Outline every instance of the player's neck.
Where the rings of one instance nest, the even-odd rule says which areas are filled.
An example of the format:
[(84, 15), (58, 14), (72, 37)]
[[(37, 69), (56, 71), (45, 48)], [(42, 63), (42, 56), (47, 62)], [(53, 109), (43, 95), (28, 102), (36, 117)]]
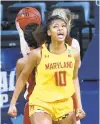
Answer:
[(34, 47), (30, 47), (30, 51), (36, 48)]
[(55, 53), (59, 53), (57, 54), (64, 52), (66, 49), (65, 43), (64, 42), (60, 43), (52, 43), (54, 42), (50, 43), (50, 52)]

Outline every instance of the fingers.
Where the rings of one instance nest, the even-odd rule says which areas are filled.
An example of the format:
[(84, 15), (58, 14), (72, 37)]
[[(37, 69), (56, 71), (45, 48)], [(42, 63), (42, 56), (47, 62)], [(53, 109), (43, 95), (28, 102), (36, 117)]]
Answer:
[(17, 30), (20, 30), (20, 26), (18, 21), (16, 21), (16, 26)]
[(19, 33), (19, 37), (20, 35), (24, 36), (23, 31), (20, 26), (19, 22), (18, 21), (14, 22), (16, 23), (16, 27)]
[(17, 112), (12, 111), (8, 111), (8, 115), (13, 116), (11, 117), (16, 117), (17, 116)]
[(81, 109), (77, 110), (76, 114), (76, 118), (77, 120), (82, 119), (86, 116), (86, 113), (82, 110), (84, 109)]
[(12, 117), (16, 118), (17, 114), (17, 112), (16, 107), (10, 107), (8, 111), (8, 115), (12, 116)]
[(79, 114), (79, 118), (82, 119), (87, 115), (83, 112)]
[(8, 116), (9, 115), (13, 117), (16, 118), (17, 114), (16, 112), (8, 112)]
[(19, 26), (19, 22), (17, 21), (16, 20), (16, 25)]

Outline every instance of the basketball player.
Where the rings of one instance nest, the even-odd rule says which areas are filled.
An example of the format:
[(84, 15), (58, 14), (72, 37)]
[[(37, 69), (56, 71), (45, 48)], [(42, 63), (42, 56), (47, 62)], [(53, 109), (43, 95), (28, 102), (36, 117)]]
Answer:
[(71, 40), (76, 42), (73, 42), (72, 43), (75, 44), (74, 48), (75, 46), (76, 49), (77, 47), (76, 47), (78, 45), (78, 48), (79, 48), (79, 44), (78, 44), (76, 45), (76, 43), (77, 43), (77, 41), (73, 39), (73, 40), (69, 37), (67, 37), (67, 41), (68, 40), (71, 42)]
[[(74, 106), (75, 111), (77, 120), (77, 124), (80, 124), (80, 120), (78, 120), (82, 118), (78, 117), (83, 113), (85, 114), (85, 113), (82, 108), (81, 98), (80, 91), (79, 82), (78, 77), (75, 81), (74, 79), (74, 84), (75, 84), (77, 91), (76, 89), (76, 94), (74, 94), (72, 98), (73, 98)], [(70, 25), (71, 25), (72, 17), (72, 16), (69, 10), (67, 9), (66, 9), (59, 7), (55, 7), (51, 8), (51, 10), (48, 14), (49, 16), (52, 15), (50, 16), (55, 15), (60, 15), (67, 16), (69, 20), (69, 25)], [(75, 39), (70, 37), (69, 35), (71, 27), (69, 26), (68, 33), (67, 40), (66, 40), (68, 44), (80, 52), (80, 47), (78, 41)], [(76, 103), (77, 99), (77, 98), (78, 95), (78, 100), (80, 104), (80, 106), (75, 105), (78, 103)], [(80, 65), (79, 66), (80, 68)]]
[[(75, 123), (75, 118), (73, 110), (72, 100), (71, 96), (70, 99), (68, 96), (70, 96), (74, 93), (74, 88), (71, 77), (77, 78), (77, 71), (79, 60), (78, 52), (75, 50), (72, 50), (72, 48), (67, 45), (64, 45), (65, 39), (67, 34), (67, 30), (66, 23), (68, 24), (68, 20), (66, 20), (62, 17), (61, 16), (57, 16), (48, 21), (48, 25), (49, 25), (47, 29), (48, 34), (51, 38), (51, 42), (50, 45), (46, 44), (43, 45), (42, 48), (39, 48), (35, 50), (33, 50), (29, 56), (28, 62), (26, 67), (25, 68), (18, 79), (18, 82), (23, 83), (25, 83), (29, 75), (32, 71), (35, 66), (37, 67), (36, 76), (36, 83), (40, 83), (40, 84), (36, 84), (35, 89), (29, 99), (30, 107), (31, 124), (34, 120), (34, 123), (41, 123), (45, 124), (48, 120), (48, 123), (52, 123), (51, 122), (53, 118), (55, 120), (59, 120), (62, 119), (60, 123), (66, 122), (65, 121), (69, 123), (69, 120)], [(44, 70), (45, 71), (39, 75), (38, 75), (40, 72), (43, 66), (46, 66), (47, 71), (43, 68)], [(52, 72), (53, 72), (52, 69), (54, 69), (54, 71), (57, 67), (60, 72), (56, 72), (55, 70), (55, 74), (53, 77)], [(67, 104), (70, 103), (69, 109), (65, 109), (67, 106), (65, 108), (59, 108), (60, 106), (64, 107), (65, 105), (69, 105)], [(48, 80), (46, 84), (43, 82), (41, 81), (44, 81), (44, 77)], [(56, 111), (58, 113), (54, 113), (54, 111), (49, 107), (53, 107)], [(67, 58), (69, 61), (64, 62), (66, 57), (65, 54), (67, 54)], [(62, 118), (63, 115), (64, 117), (66, 113), (67, 115), (66, 119), (63, 119)], [(50, 65), (49, 64), (50, 62), (50, 57), (49, 57), (50, 55), (52, 59), (53, 58)], [(59, 63), (59, 60), (56, 58), (58, 58), (63, 61)], [(76, 61), (75, 62), (75, 67), (74, 64), (74, 56)], [(22, 88), (23, 87), (19, 87), (19, 92)], [(59, 82), (57, 82), (59, 76), (60, 78)], [(39, 111), (43, 111), (47, 113), (42, 113)], [(49, 58), (49, 62), (49, 63), (44, 63), (47, 62)], [(70, 81), (67, 81), (65, 80), (67, 79), (71, 81), (68, 83)], [(16, 94), (20, 94), (17, 92), (15, 90)], [(62, 63), (65, 63), (65, 65), (60, 64)], [(73, 68), (74, 70), (74, 77), (73, 74)], [(49, 78), (53, 80), (51, 81), (50, 81), (49, 80)], [(41, 78), (42, 74), (45, 75), (42, 77)], [(67, 89), (71, 88), (70, 91)], [(52, 63), (53, 60), (55, 64)], [(64, 56), (64, 61), (63, 58), (63, 54)], [(68, 57), (71, 57), (70, 60)], [(38, 76), (39, 76), (41, 77), (39, 79)], [(64, 68), (64, 72), (63, 70), (62, 68)], [(28, 65), (28, 63), (29, 63), (31, 64)], [(67, 85), (66, 86), (66, 82), (67, 82)], [(50, 90), (51, 92), (47, 91)], [(45, 58), (46, 58), (47, 58), (46, 61)], [(45, 61), (44, 61), (43, 61), (44, 58)], [(66, 72), (66, 70), (67, 71), (67, 75)], [(44, 83), (43, 86), (42, 83), (43, 83)], [(65, 90), (66, 88), (67, 90), (67, 91)], [(57, 105), (58, 106), (58, 110), (57, 107)], [(73, 52), (73, 51), (74, 51), (74, 55)], [(49, 83), (48, 82), (50, 82), (52, 83)], [(34, 58), (33, 56), (34, 54)], [(42, 59), (41, 57), (42, 55)], [(50, 76), (51, 75), (51, 77), (48, 76)], [(42, 79), (43, 78), (43, 80), (40, 79)], [(32, 102), (31, 100), (32, 98)], [(61, 111), (62, 109), (62, 113)]]
[[(79, 117), (82, 113), (86, 114), (85, 113), (82, 108), (81, 98), (80, 91), (79, 82), (78, 77), (75, 81), (74, 79), (75, 86), (77, 90), (76, 89), (76, 94), (74, 94), (72, 98), (73, 98), (73, 99), (75, 110), (77, 121), (77, 124), (80, 124), (80, 121), (77, 120), (82, 119)], [(69, 25), (70, 25), (71, 25), (72, 16), (69, 10), (67, 9), (66, 9), (59, 7), (52, 7), (48, 14), (49, 17), (53, 15), (62, 15), (66, 17), (68, 17), (69, 21)], [(69, 26), (68, 31), (67, 39), (66, 40), (68, 44), (80, 52), (80, 47), (78, 41), (76, 39), (72, 38), (69, 36), (70, 30), (71, 27)], [(76, 105), (77, 103), (76, 104), (77, 98), (80, 104), (80, 107)], [(77, 97), (78, 95), (78, 99)], [(81, 61), (80, 62), (81, 64)], [(80, 65), (79, 66), (80, 68)]]

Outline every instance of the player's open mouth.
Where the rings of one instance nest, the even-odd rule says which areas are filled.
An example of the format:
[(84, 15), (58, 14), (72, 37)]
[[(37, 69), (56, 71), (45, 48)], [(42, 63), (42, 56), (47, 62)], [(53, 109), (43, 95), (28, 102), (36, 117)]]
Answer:
[(64, 39), (64, 34), (63, 33), (59, 33), (58, 35), (57, 33), (58, 38), (62, 39), (63, 37)]

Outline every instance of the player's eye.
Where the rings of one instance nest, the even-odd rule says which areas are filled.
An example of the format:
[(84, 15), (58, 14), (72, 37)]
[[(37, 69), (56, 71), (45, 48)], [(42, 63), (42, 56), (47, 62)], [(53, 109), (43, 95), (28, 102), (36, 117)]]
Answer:
[(57, 28), (58, 26), (59, 25), (54, 25), (53, 28)]
[(63, 26), (62, 24), (62, 27), (66, 27), (65, 23)]

